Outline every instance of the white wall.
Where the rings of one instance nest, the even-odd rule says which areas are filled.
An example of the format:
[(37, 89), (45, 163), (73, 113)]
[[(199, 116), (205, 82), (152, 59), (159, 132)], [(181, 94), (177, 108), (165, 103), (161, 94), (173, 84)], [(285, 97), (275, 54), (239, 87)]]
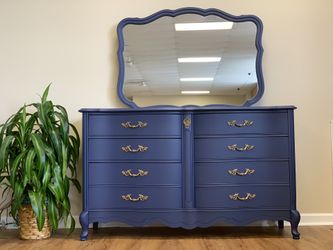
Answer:
[[(167, 0), (124, 0), (120, 1), (102, 0), (56, 0), (31, 0), (27, 1), (11, 0), (0, 0), (0, 89), (1, 93), (0, 122), (4, 122), (9, 115), (14, 112), (25, 102), (30, 102), (38, 99), (37, 93), (41, 93), (48, 83), (53, 82), (50, 96), (54, 101), (67, 107), (70, 117), (77, 127), (81, 130), (81, 116), (77, 109), (84, 107), (118, 107), (122, 106), (116, 95), (116, 86), (118, 70), (116, 55), (117, 45), (115, 28), (118, 22), (125, 17), (143, 17), (161, 9), (193, 6), (205, 8), (214, 7), (236, 15), (245, 14), (254, 14), (260, 17), (264, 24), (263, 44), (265, 51), (263, 61), (263, 68), (266, 87), (265, 95), (258, 105), (296, 105), (296, 136), (298, 207), (301, 212), (322, 213), (333, 213), (333, 192), (329, 120), (333, 119), (333, 62), (333, 34), (332, 30), (333, 18), (333, 0), (286, 0), (274, 1), (254, 0), (250, 1), (238, 0)], [(81, 208), (81, 197), (73, 191), (73, 212), (76, 216)]]

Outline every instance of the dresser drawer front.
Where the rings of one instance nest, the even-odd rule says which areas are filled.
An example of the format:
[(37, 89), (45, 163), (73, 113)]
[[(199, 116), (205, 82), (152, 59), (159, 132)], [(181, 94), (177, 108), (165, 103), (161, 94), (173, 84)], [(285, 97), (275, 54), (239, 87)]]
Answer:
[(288, 137), (256, 137), (232, 138), (205, 138), (195, 139), (195, 161), (218, 160), (228, 159), (251, 158), (278, 159), (284, 159), (288, 158), (288, 149), (289, 147), (288, 142)]
[(105, 115), (89, 115), (88, 128), (88, 132), (89, 136), (142, 136), (146, 135), (155, 136), (181, 136), (181, 115), (141, 115), (137, 114), (125, 115)]
[(156, 161), (181, 161), (181, 139), (112, 139), (94, 138), (90, 138), (88, 142), (88, 161), (120, 161), (118, 160), (126, 161), (139, 160)]
[(219, 184), (289, 184), (289, 165), (288, 161), (267, 162), (249, 161), (245, 161), (243, 162), (234, 162), (212, 163), (195, 163), (195, 169), (196, 185)]
[(179, 186), (181, 185), (182, 175), (181, 164), (171, 163), (89, 163), (89, 170), (88, 175), (89, 181), (89, 185), (111, 184), (130, 185), (174, 185)]
[(287, 113), (269, 113), (265, 112), (261, 113), (255, 113), (247, 112), (243, 113), (239, 112), (233, 113), (207, 114), (202, 114), (194, 115), (194, 120), (195, 124), (194, 129), (194, 135), (197, 136), (207, 135), (230, 134), (249, 134), (253, 133), (258, 134), (288, 134), (288, 118)]
[[(125, 208), (129, 209), (146, 208), (162, 208), (166, 209), (170, 208), (181, 208), (182, 202), (181, 188), (166, 188), (162, 187), (158, 188), (144, 187), (122, 187), (100, 186), (94, 187), (89, 187), (89, 209), (108, 209)], [(142, 199), (140, 201), (140, 194)]]
[[(290, 209), (290, 191), (288, 186), (240, 186), (218, 187), (214, 187), (196, 188), (196, 207), (199, 208), (259, 208)], [(230, 198), (229, 196), (235, 197), (240, 197), (235, 200)], [(238, 200), (243, 199), (245, 200)]]

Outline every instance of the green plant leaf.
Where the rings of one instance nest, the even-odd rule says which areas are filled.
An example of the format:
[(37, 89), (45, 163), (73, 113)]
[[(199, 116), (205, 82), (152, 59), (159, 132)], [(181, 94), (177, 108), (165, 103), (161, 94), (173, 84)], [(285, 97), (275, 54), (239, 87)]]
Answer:
[(37, 222), (38, 230), (41, 231), (44, 225), (45, 221), (45, 216), (43, 208), (44, 204), (44, 201), (42, 193), (38, 192), (29, 191), (29, 196), (33, 211), (35, 212)]
[(10, 145), (13, 141), (15, 137), (10, 135), (8, 135), (3, 141), (0, 148), (0, 171), (2, 171), (4, 167), (5, 167), (7, 162), (7, 158), (8, 152), (10, 148), (9, 147)]
[(42, 140), (40, 135), (38, 134), (31, 134), (32, 143), (33, 143), (35, 151), (37, 155), (38, 161), (38, 168), (40, 169), (44, 168), (45, 162), (45, 155), (44, 144)]
[(62, 180), (60, 167), (57, 164), (53, 169), (53, 176), (52, 180), (49, 184), (48, 187), (51, 192), (52, 192), (56, 199), (57, 204), (58, 203), (65, 199), (64, 190), (64, 185)]
[(48, 216), (50, 223), (52, 227), (53, 232), (54, 231), (58, 229), (58, 223), (59, 219), (58, 214), (58, 210), (56, 205), (53, 199), (54, 198), (49, 197), (48, 202)]
[(44, 91), (41, 99), (42, 103), (46, 102), (48, 96), (50, 85), (51, 87), (51, 82)]
[(44, 190), (45, 191), (48, 186), (49, 183), (51, 178), (51, 166), (49, 162), (47, 162), (45, 168), (42, 181), (42, 186)]
[(24, 178), (23, 180), (24, 186), (28, 183), (31, 183), (32, 179), (32, 175), (33, 167), (34, 162), (33, 162), (36, 155), (34, 149), (30, 149), (27, 154), (25, 161), (25, 165)]
[(62, 160), (62, 178), (64, 179), (67, 173), (67, 165), (68, 167), (67, 158), (67, 153), (68, 151), (65, 145), (63, 144), (65, 143), (61, 143)]
[(14, 218), (15, 218), (18, 210), (21, 205), (23, 198), (24, 198), (23, 193), (24, 190), (22, 184), (20, 182), (16, 182), (14, 187), (13, 194), (13, 200), (11, 206), (11, 213)]
[[(12, 164), (11, 167), (10, 183), (14, 188), (16, 181), (17, 177), (21, 177), (16, 175), (18, 175), (18, 169), (20, 166), (21, 162), (24, 157), (26, 153), (26, 151), (24, 151), (15, 157), (15, 159)], [(19, 173), (20, 175), (20, 172)]]

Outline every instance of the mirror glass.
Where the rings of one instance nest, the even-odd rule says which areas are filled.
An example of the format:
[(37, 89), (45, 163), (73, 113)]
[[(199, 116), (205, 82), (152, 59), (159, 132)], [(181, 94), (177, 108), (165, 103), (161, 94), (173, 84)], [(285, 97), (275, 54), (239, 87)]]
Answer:
[(140, 107), (158, 105), (174, 105), (178, 106), (189, 105), (199, 105), (224, 104), (241, 106), (256, 95), (258, 91), (258, 80), (256, 72), (256, 62), (257, 50), (255, 45), (257, 29), (256, 24), (250, 21), (240, 22), (231, 22), (214, 15), (203, 16), (196, 14), (183, 14), (174, 17), (163, 16), (147, 24), (126, 24), (123, 29), (124, 47), (123, 58), (125, 66), (123, 92), (126, 98)]

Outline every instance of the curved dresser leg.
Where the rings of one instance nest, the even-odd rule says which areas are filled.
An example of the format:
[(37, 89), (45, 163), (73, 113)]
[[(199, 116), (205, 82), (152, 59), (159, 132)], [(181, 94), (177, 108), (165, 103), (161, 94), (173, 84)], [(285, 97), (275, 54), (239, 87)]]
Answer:
[(294, 240), (295, 239), (300, 239), (300, 233), (298, 231), (298, 225), (300, 221), (300, 213), (296, 210), (291, 210), (291, 232)]
[(88, 211), (82, 211), (79, 218), (80, 223), (82, 228), (80, 238), (81, 241), (83, 241), (87, 240), (88, 236), (88, 229), (89, 225), (88, 216)]
[(282, 220), (278, 220), (278, 227), (279, 229), (283, 229), (284, 227), (284, 221)]
[(93, 230), (98, 230), (98, 222), (93, 222)]

